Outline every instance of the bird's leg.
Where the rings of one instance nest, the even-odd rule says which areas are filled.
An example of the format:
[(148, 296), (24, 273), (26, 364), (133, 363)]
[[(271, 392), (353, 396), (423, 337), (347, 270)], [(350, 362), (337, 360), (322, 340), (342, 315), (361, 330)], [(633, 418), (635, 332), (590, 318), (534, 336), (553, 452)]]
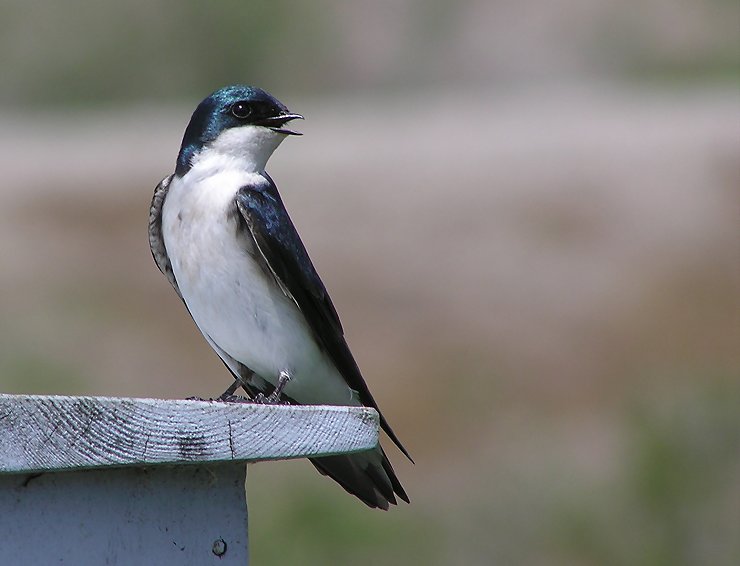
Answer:
[(217, 399), (219, 401), (225, 401), (229, 398), (233, 396), (238, 387), (242, 385), (241, 379), (238, 376), (234, 381)]
[(254, 371), (243, 365), (240, 365), (238, 371), (235, 375), (235, 380), (229, 388), (221, 395), (215, 401), (228, 402), (233, 402), (250, 403), (255, 401), (252, 398), (233, 395), (240, 385), (248, 395), (250, 394), (249, 385), (250, 379), (255, 375)]
[(282, 393), (285, 387), (291, 379), (290, 374), (286, 370), (282, 370), (280, 373), (277, 387), (275, 389), (272, 394), (268, 397), (268, 401), (272, 403), (277, 403), (280, 399)]
[(291, 379), (290, 374), (285, 369), (280, 372), (278, 383), (275, 389), (269, 396), (264, 396), (262, 393), (257, 395), (254, 400), (259, 403), (266, 404), (279, 404), (281, 395), (285, 387)]

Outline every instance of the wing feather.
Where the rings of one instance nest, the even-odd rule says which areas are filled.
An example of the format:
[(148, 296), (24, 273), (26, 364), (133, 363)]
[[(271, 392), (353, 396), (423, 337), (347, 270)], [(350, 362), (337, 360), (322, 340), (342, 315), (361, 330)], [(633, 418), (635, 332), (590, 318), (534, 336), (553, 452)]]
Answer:
[(178, 295), (182, 300), (182, 295), (179, 289), (164, 242), (162, 231), (162, 210), (169, 188), (173, 175), (169, 175), (163, 179), (156, 187), (153, 196), (150, 208), (148, 229), (150, 249), (155, 262), (160, 271), (163, 273)]
[(236, 194), (236, 205), (260, 254), (265, 269), (269, 271), (286, 294), (294, 301), (305, 317), (318, 343), (327, 353), (350, 387), (358, 393), (361, 403), (379, 410), (382, 427), (392, 440), (407, 457), (411, 458), (382, 415), (363, 378), (346, 342), (339, 317), (324, 285), (315, 269), (272, 180), (265, 184), (244, 186)]

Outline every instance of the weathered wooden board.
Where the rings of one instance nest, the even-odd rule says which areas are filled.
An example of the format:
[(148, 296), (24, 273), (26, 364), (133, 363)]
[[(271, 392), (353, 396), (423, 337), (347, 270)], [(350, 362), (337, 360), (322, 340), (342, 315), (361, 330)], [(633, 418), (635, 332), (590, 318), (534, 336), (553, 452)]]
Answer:
[(266, 405), (183, 400), (15, 395), (0, 395), (0, 473), (15, 473), (80, 469), (118, 466), (272, 460), (355, 452), (372, 448), (378, 443), (378, 414), (372, 409), (358, 407)]

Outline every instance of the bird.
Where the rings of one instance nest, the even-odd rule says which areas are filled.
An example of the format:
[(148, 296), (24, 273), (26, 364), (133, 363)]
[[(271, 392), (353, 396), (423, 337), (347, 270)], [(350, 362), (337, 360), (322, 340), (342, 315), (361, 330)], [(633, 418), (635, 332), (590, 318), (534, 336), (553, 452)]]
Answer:
[[(219, 400), (235, 400), (233, 394), (240, 385), (252, 400), (269, 403), (346, 405), (371, 407), (379, 411), (381, 428), (408, 459), (414, 461), (382, 415), (348, 346), (339, 316), (280, 197), (276, 184), (264, 168), (272, 154), (285, 138), (302, 134), (287, 127), (292, 120), (304, 119), (263, 89), (245, 85), (229, 85), (213, 92), (199, 103), (186, 127), (173, 174), (166, 176), (154, 189), (149, 216), (149, 242), (154, 261), (185, 305), (200, 332), (231, 373), (234, 381)], [(312, 465), (370, 507), (386, 510), (398, 500), (410, 501), (380, 443), (375, 449), (355, 454), (311, 458)]]

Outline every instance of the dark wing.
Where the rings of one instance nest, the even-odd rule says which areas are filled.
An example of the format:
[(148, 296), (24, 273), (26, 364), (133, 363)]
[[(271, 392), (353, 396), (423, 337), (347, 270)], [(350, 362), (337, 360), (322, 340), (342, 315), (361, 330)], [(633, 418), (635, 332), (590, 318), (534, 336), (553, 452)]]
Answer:
[(171, 264), (165, 246), (162, 233), (162, 210), (173, 175), (166, 177), (156, 186), (151, 203), (149, 217), (149, 230), (148, 228), (150, 249), (155, 262), (160, 271), (164, 274), (181, 299), (182, 297), (172, 269)]
[[(260, 253), (264, 268), (269, 271), (286, 294), (294, 301), (305, 317), (318, 342), (322, 346), (350, 387), (358, 392), (361, 403), (380, 411), (365, 382), (344, 338), (343, 330), (336, 311), (326, 290), (312, 263), (304, 246), (284, 206), (274, 183), (268, 177), (269, 183), (256, 186), (241, 187), (236, 196), (236, 204)], [(400, 442), (381, 413), (380, 415), (381, 426), (391, 439), (406, 456), (411, 459), (407, 451)]]

